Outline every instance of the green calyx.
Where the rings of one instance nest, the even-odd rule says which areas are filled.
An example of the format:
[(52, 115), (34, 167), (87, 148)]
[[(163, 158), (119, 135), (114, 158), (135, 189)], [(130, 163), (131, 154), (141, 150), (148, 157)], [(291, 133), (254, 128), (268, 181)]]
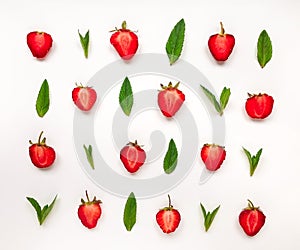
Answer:
[(259, 208), (260, 207), (255, 207), (253, 203), (251, 202), (252, 201), (248, 199), (247, 202), (248, 200), (248, 208), (247, 206), (246, 210), (258, 210)]
[(173, 210), (173, 205), (171, 203), (171, 199), (169, 193), (168, 195), (168, 200), (169, 202), (168, 207), (164, 207), (164, 208), (160, 210), (169, 211)]
[(41, 146), (46, 146), (46, 138), (45, 137), (41, 140), (43, 132), (42, 130), (39, 136), (38, 141), (37, 143), (33, 143), (30, 139), (29, 142), (30, 144), (34, 145), (35, 144)]
[(177, 82), (173, 88), (173, 86), (172, 82), (168, 82), (170, 83), (166, 86), (165, 86), (162, 84), (160, 84), (160, 85), (163, 90), (170, 89), (177, 89), (179, 86), (180, 82)]
[(102, 203), (101, 200), (97, 200), (95, 195), (93, 199), (91, 202), (88, 195), (87, 190), (85, 191), (87, 200), (87, 202), (83, 200), (85, 199), (81, 199), (81, 203), (84, 205), (89, 205)]

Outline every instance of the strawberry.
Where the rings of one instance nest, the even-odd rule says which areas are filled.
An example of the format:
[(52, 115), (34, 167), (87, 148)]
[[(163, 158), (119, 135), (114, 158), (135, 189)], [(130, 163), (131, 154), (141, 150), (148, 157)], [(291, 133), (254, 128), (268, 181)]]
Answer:
[(125, 146), (121, 149), (120, 154), (120, 158), (124, 166), (127, 170), (128, 172), (133, 173), (134, 173), (139, 170), (139, 169), (144, 163), (146, 158), (146, 154), (144, 150), (137, 144), (137, 141), (133, 142), (130, 142)]
[(206, 167), (209, 171), (215, 171), (219, 169), (224, 160), (226, 156), (226, 152), (224, 148), (224, 147), (214, 144), (204, 144), (204, 145), (201, 150), (201, 157)]
[(81, 199), (81, 204), (78, 209), (78, 216), (81, 221), (83, 225), (89, 229), (95, 228), (100, 217), (102, 213), (102, 210), (100, 205), (102, 202), (94, 197), (92, 201), (90, 201), (88, 195), (87, 190), (86, 193), (87, 201), (83, 201), (85, 200)]
[(257, 234), (263, 226), (265, 224), (265, 220), (266, 216), (263, 213), (259, 208), (260, 207), (254, 207), (253, 203), (249, 200), (248, 201), (248, 207), (246, 208), (240, 213), (239, 218), (239, 223), (243, 229), (245, 233), (249, 236), (253, 236)]
[(159, 211), (156, 215), (156, 220), (159, 226), (162, 230), (163, 232), (168, 234), (174, 232), (177, 228), (178, 227), (181, 220), (181, 217), (179, 211), (173, 208), (173, 207), (171, 204), (171, 200), (169, 194), (168, 196), (169, 202), (169, 206), (161, 209)]
[(162, 90), (159, 92), (158, 97), (158, 104), (160, 109), (164, 116), (169, 117), (171, 117), (175, 115), (175, 114), (180, 108), (185, 100), (185, 96), (183, 92), (179, 90), (178, 91), (179, 82), (173, 87), (171, 81), (168, 85), (169, 86), (164, 86), (162, 83), (161, 86)]
[(43, 132), (44, 131), (42, 131), (39, 136), (38, 141), (37, 143), (32, 143), (31, 139), (29, 142), (31, 145), (29, 148), (29, 154), (32, 162), (36, 167), (41, 168), (47, 168), (51, 166), (54, 162), (56, 157), (56, 153), (52, 147), (46, 145), (46, 140), (45, 136), (42, 141), (41, 139)]
[(87, 111), (91, 110), (93, 106), (97, 99), (97, 94), (95, 90), (91, 87), (85, 86), (85, 87), (81, 85), (80, 86), (76, 85), (77, 87), (74, 88), (72, 92), (72, 98), (74, 103), (79, 109), (83, 111)]
[(273, 97), (266, 94), (261, 94), (261, 93), (257, 95), (256, 94), (250, 95), (252, 94), (248, 94), (249, 97), (246, 102), (245, 107), (247, 113), (251, 118), (256, 119), (263, 119), (267, 117), (271, 114), (273, 107), (274, 101)]
[(235, 40), (234, 36), (230, 34), (226, 34), (224, 29), (223, 26), (222, 22), (220, 22), (221, 28), (221, 32), (218, 34), (211, 35), (208, 41), (208, 46), (210, 51), (214, 58), (218, 61), (226, 61), (232, 52), (233, 48), (235, 44)]
[(39, 59), (41, 59), (45, 57), (49, 51), (52, 46), (52, 42), (53, 42), (51, 35), (46, 33), (47, 32), (41, 32), (35, 31), (28, 34), (27, 35), (27, 44), (33, 56)]
[(120, 56), (123, 60), (130, 60), (135, 54), (138, 48), (138, 39), (137, 35), (126, 27), (126, 21), (123, 21), (121, 29), (115, 28), (116, 29), (110, 32), (115, 32), (111, 35), (110, 42), (114, 47)]

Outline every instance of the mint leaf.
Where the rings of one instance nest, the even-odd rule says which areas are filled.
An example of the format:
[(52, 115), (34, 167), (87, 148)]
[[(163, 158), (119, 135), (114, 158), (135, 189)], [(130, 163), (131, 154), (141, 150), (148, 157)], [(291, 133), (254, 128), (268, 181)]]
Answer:
[(176, 145), (173, 139), (171, 139), (169, 143), (168, 150), (165, 156), (164, 161), (164, 165), (163, 163), (164, 170), (166, 174), (171, 174), (175, 169), (177, 165), (178, 152), (176, 146)]
[(86, 33), (84, 37), (80, 34), (79, 29), (78, 32), (80, 39), (81, 44), (84, 51), (85, 58), (88, 58), (89, 44), (89, 29)]
[(127, 231), (131, 231), (136, 222), (136, 215), (137, 205), (135, 196), (133, 192), (131, 192), (127, 200), (124, 211), (123, 221), (125, 226), (127, 230)]
[(87, 159), (89, 163), (93, 170), (94, 168), (95, 170), (94, 163), (92, 152), (92, 146), (90, 145), (89, 144), (88, 148), (84, 145), (83, 145), (86, 155)]
[(223, 111), (227, 105), (227, 104), (229, 100), (229, 98), (231, 94), (230, 88), (228, 88), (224, 87), (220, 96), (220, 102), (221, 110)]
[(205, 231), (207, 232), (209, 229), (218, 211), (220, 207), (220, 205), (216, 208), (212, 211), (214, 212), (210, 212), (208, 211), (207, 213), (203, 205), (202, 204), (201, 202), (200, 205), (203, 215), (204, 219), (204, 223)]
[(171, 65), (175, 63), (177, 61), (181, 54), (183, 46), (185, 34), (185, 24), (184, 19), (181, 19), (174, 27), (170, 34), (170, 35), (166, 44), (166, 51), (169, 58), (170, 64)]
[(200, 85), (203, 91), (208, 98), (214, 106), (217, 112), (221, 114), (222, 111), (220, 105), (216, 99), (215, 95), (212, 94), (208, 89), (201, 85)]
[(42, 210), (39, 204), (34, 198), (30, 197), (26, 197), (28, 201), (29, 201), (36, 211), (38, 219), (40, 225), (42, 225), (48, 215), (51, 211), (55, 203), (57, 196), (57, 194), (54, 199), (50, 205), (45, 205)]
[(124, 80), (120, 90), (119, 97), (119, 102), (122, 109), (124, 113), (128, 116), (130, 115), (133, 104), (133, 95), (131, 85), (129, 80), (127, 76)]
[(46, 114), (49, 109), (50, 102), (49, 91), (49, 86), (47, 80), (45, 79), (42, 84), (40, 89), (38, 95), (36, 102), (36, 108), (37, 114), (41, 117), (42, 117)]
[(262, 148), (256, 153), (257, 154), (252, 156), (250, 152), (246, 149), (243, 147), (244, 152), (246, 155), (248, 159), (250, 167), (250, 176), (254, 176), (253, 175), (258, 165), (260, 158), (263, 149)]
[(257, 46), (257, 58), (261, 68), (264, 68), (267, 63), (271, 60), (272, 56), (272, 44), (269, 36), (265, 29), (260, 34), (258, 39)]

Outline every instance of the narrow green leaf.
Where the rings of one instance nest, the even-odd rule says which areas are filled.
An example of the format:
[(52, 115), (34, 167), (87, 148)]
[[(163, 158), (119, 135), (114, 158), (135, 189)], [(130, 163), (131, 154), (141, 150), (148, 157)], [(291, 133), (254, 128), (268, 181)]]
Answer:
[[(37, 214), (38, 220), (40, 223), (41, 219), (41, 208), (39, 204), (35, 199), (30, 197), (26, 197), (27, 199), (31, 204), (34, 208)], [(41, 226), (41, 223), (40, 224)]]
[(57, 198), (57, 194), (52, 202), (49, 206), (47, 205), (45, 205), (43, 209), (41, 214), (41, 218), (40, 225), (42, 225), (46, 218), (48, 216), (52, 209), (54, 205)]
[(250, 165), (252, 165), (252, 158), (251, 154), (247, 149), (243, 147), (243, 151), (244, 151), (248, 159)]
[(202, 204), (201, 202), (200, 205), (204, 218), (206, 218), (206, 211), (203, 205)]
[(212, 94), (208, 89), (201, 85), (200, 85), (203, 91), (208, 98), (214, 106), (217, 112), (221, 115), (222, 115), (222, 109), (220, 105), (216, 99), (215, 95)]
[(36, 108), (37, 114), (41, 117), (42, 117), (46, 114), (49, 109), (50, 103), (49, 90), (49, 86), (47, 80), (45, 79), (42, 84), (40, 89), (38, 95), (36, 102)]
[(170, 34), (170, 35), (166, 44), (166, 51), (169, 58), (170, 64), (171, 65), (175, 63), (177, 61), (181, 54), (183, 46), (185, 34), (185, 23), (184, 19), (181, 19), (174, 27)]
[(220, 205), (216, 208), (212, 211), (214, 212), (210, 212), (208, 211), (207, 213), (203, 205), (200, 203), (201, 208), (203, 215), (204, 219), (204, 223), (205, 231), (207, 232), (209, 229), (218, 211), (220, 207)]
[(124, 113), (128, 116), (130, 115), (133, 104), (133, 95), (131, 85), (129, 80), (127, 76), (124, 80), (120, 90), (119, 97), (119, 102), (122, 109)]
[(127, 200), (124, 211), (123, 221), (127, 231), (131, 231), (136, 222), (136, 217), (137, 205), (135, 196), (133, 192), (131, 192)]
[(165, 173), (169, 174), (173, 172), (175, 169), (177, 165), (178, 152), (176, 146), (176, 145), (173, 139), (171, 139), (169, 143), (168, 150), (166, 154), (164, 159), (164, 163), (163, 165)]
[(81, 44), (84, 51), (85, 58), (88, 58), (89, 44), (89, 29), (86, 33), (84, 37), (80, 34), (79, 29), (78, 32), (80, 39)]
[(250, 152), (246, 149), (243, 146), (243, 149), (248, 159), (250, 168), (250, 176), (254, 176), (253, 175), (258, 165), (259, 160), (262, 153), (262, 147), (257, 153), (257, 154), (252, 156)]
[(86, 145), (83, 145), (86, 155), (87, 159), (89, 163), (93, 170), (94, 168), (95, 170), (94, 163), (92, 152), (92, 147), (90, 144), (87, 149)]
[(229, 100), (229, 98), (231, 94), (230, 88), (228, 88), (224, 87), (220, 96), (220, 102), (221, 110), (223, 111), (225, 108)]
[(267, 63), (271, 60), (272, 56), (272, 44), (269, 36), (265, 29), (260, 34), (258, 39), (257, 46), (257, 58), (261, 68), (264, 68)]
[(215, 208), (211, 214), (209, 221), (209, 223), (208, 230), (211, 225), (220, 207), (220, 205), (216, 208)]

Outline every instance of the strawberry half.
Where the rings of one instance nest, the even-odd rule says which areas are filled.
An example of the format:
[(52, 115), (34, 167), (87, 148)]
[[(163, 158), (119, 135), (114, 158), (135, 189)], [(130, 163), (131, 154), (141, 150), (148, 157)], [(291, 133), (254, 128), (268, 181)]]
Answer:
[(246, 102), (245, 107), (247, 113), (251, 118), (256, 119), (263, 119), (267, 117), (271, 114), (273, 107), (274, 101), (273, 97), (266, 94), (261, 94), (261, 93), (257, 95), (256, 94), (250, 95), (252, 94), (248, 94), (249, 97)]
[(110, 38), (110, 42), (114, 47), (120, 56), (123, 60), (130, 60), (135, 54), (138, 48), (138, 39), (137, 35), (126, 27), (126, 21), (123, 21), (121, 29), (115, 28), (116, 29), (110, 32), (114, 32)]
[(42, 141), (41, 139), (43, 132), (44, 131), (42, 131), (39, 136), (38, 141), (37, 143), (32, 143), (31, 139), (29, 142), (31, 145), (29, 148), (29, 152), (30, 158), (32, 162), (36, 167), (41, 168), (47, 168), (51, 166), (54, 162), (56, 157), (56, 153), (52, 147), (46, 145), (46, 140), (45, 136)]
[(221, 28), (221, 32), (218, 34), (211, 35), (208, 41), (208, 46), (210, 51), (214, 58), (218, 61), (226, 61), (232, 52), (233, 49), (235, 44), (235, 39), (233, 35), (229, 34), (225, 34), (225, 31), (222, 22), (220, 22)]
[(87, 111), (91, 110), (93, 106), (97, 99), (97, 94), (95, 90), (91, 87), (85, 86), (87, 87), (85, 87), (81, 85), (76, 87), (75, 87), (72, 92), (72, 98), (74, 103), (79, 109), (83, 111)]
[(156, 214), (156, 220), (159, 226), (162, 230), (164, 233), (168, 234), (174, 232), (177, 228), (178, 227), (181, 220), (181, 217), (179, 211), (173, 208), (173, 207), (171, 204), (171, 200), (169, 194), (168, 196), (169, 202), (169, 206), (162, 209)]
[(102, 213), (102, 210), (100, 205), (102, 202), (94, 197), (92, 201), (90, 201), (88, 195), (87, 190), (86, 192), (87, 202), (82, 199), (81, 200), (81, 204), (78, 209), (78, 216), (81, 221), (83, 225), (89, 229), (95, 228), (100, 217)]
[(249, 200), (248, 201), (248, 207), (246, 208), (240, 213), (239, 218), (239, 223), (247, 235), (252, 237), (258, 233), (265, 223), (265, 219), (266, 217), (263, 213), (259, 208), (260, 207), (254, 207), (253, 203)]
[(164, 86), (162, 83), (161, 86), (162, 90), (159, 92), (158, 97), (158, 105), (163, 115), (167, 117), (173, 117), (175, 114), (180, 108), (185, 100), (185, 96), (183, 92), (179, 90), (178, 91), (179, 82), (173, 87), (171, 81), (168, 85), (169, 86)]
[(144, 150), (137, 144), (137, 141), (133, 142), (129, 142), (126, 146), (121, 149), (120, 154), (120, 158), (124, 166), (127, 170), (128, 172), (133, 173), (137, 172), (139, 169), (144, 163), (146, 158), (146, 154)]
[(48, 53), (52, 46), (53, 40), (50, 34), (45, 33), (47, 32), (41, 32), (35, 31), (28, 34), (27, 35), (27, 44), (33, 56), (40, 59), (44, 58)]
[(226, 151), (225, 151), (224, 147), (214, 144), (204, 144), (204, 145), (201, 150), (201, 157), (206, 167), (209, 171), (214, 171), (218, 170), (225, 159), (226, 155)]

